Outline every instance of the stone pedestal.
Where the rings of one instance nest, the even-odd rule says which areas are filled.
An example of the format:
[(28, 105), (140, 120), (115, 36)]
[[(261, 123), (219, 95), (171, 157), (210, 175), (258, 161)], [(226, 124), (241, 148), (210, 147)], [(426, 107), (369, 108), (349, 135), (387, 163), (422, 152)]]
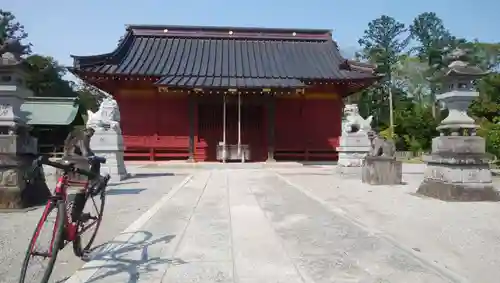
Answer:
[(402, 161), (397, 161), (394, 157), (376, 156), (366, 156), (362, 169), (362, 182), (367, 183), (371, 185), (397, 185), (402, 184)]
[(32, 163), (36, 156), (36, 140), (30, 137), (26, 140), (25, 136), (13, 135), (0, 135), (0, 208), (22, 208), (43, 203), (47, 200), (50, 195), (50, 191), (46, 185), (43, 169), (33, 172), (31, 177), (32, 181), (28, 184), (26, 181), (27, 173), (32, 173)]
[(368, 137), (367, 133), (363, 131), (364, 132), (348, 133), (344, 133), (340, 138), (339, 147), (336, 148), (339, 153), (338, 165), (346, 167), (361, 167), (364, 159), (367, 154), (370, 150), (371, 146)]
[(127, 172), (124, 161), (123, 140), (121, 133), (112, 129), (107, 129), (97, 128), (90, 142), (90, 147), (95, 155), (104, 157), (107, 159), (106, 164), (101, 165), (101, 174), (110, 174), (111, 178), (111, 181), (120, 181), (126, 179), (129, 175)]
[(488, 162), (489, 161), (485, 153), (485, 142), (483, 138), (476, 136), (441, 136), (433, 139), (432, 146), (432, 154), (422, 158), (427, 163), (427, 167), (425, 171), (424, 180), (416, 192), (426, 196), (448, 201), (498, 201), (499, 197), (498, 193), (494, 188), (492, 182), (492, 177)]

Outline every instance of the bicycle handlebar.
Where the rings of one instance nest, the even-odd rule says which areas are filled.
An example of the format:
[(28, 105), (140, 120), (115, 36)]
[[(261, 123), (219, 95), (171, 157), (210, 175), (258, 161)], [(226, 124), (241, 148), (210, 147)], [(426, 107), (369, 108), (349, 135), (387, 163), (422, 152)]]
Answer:
[[(75, 167), (73, 163), (65, 164), (64, 164), (57, 162), (50, 161), (47, 156), (40, 156), (34, 161), (35, 165), (34, 167), (38, 167), (42, 165), (48, 165), (55, 168), (60, 169), (65, 171), (63, 172), (75, 172), (75, 173), (83, 175), (92, 179), (95, 178), (100, 177), (100, 175), (95, 173), (88, 170), (83, 169)], [(99, 162), (103, 160), (99, 159), (98, 159)]]

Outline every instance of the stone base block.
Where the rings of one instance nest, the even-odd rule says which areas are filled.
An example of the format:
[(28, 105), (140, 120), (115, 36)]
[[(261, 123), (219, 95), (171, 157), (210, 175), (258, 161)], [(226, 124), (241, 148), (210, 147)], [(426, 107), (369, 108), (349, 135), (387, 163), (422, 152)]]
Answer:
[(460, 155), (465, 153), (470, 154), (484, 154), (485, 150), (485, 141), (482, 137), (478, 136), (439, 136), (432, 139), (432, 153), (437, 155), (442, 154), (449, 154)]
[(340, 152), (337, 164), (341, 166), (350, 167), (361, 167), (363, 164), (364, 159), (366, 155), (366, 152), (349, 152), (351, 153)]
[(449, 183), (480, 184), (492, 184), (492, 175), (488, 164), (486, 163), (466, 164), (460, 163), (461, 159), (456, 159), (457, 163), (449, 164), (451, 163), (428, 163), (424, 172), (424, 180), (436, 180), (439, 182)]
[(363, 147), (370, 148), (371, 146), (370, 139), (369, 141), (368, 134), (365, 132), (358, 132), (356, 133), (343, 133), (339, 140), (339, 147)]
[(362, 168), (362, 182), (367, 183), (373, 185), (397, 185), (402, 184), (402, 162), (397, 160), (393, 158), (381, 157), (377, 157), (367, 156), (365, 159), (364, 164)]
[(424, 180), (417, 191), (418, 194), (446, 201), (498, 201), (499, 197), (498, 193), (494, 188), (492, 182), (492, 176), (488, 164), (483, 162), (469, 164), (466, 162), (462, 162), (464, 159), (455, 158), (455, 163), (428, 163), (424, 175)]
[(31, 175), (31, 162), (34, 156), (2, 155), (2, 160), (3, 164), (0, 165), (0, 208), (13, 209), (17, 209), (29, 207), (35, 205), (42, 204), (46, 202), (51, 194), (46, 184), (43, 170), (38, 170), (37, 172), (33, 172), (31, 182), (27, 183), (25, 179), (26, 173), (29, 171)]
[(360, 166), (345, 166), (337, 165), (335, 169), (335, 171), (337, 174), (346, 175), (361, 175), (362, 171), (362, 167)]
[(21, 190), (18, 188), (0, 188), (0, 208), (3, 209), (15, 209), (24, 208), (25, 206), (23, 203), (21, 196)]
[(480, 201), (500, 201), (499, 192), (495, 190), (492, 184), (479, 184), (449, 183), (436, 180), (424, 180), (416, 192), (421, 195), (438, 199), (445, 201), (461, 201), (465, 202)]

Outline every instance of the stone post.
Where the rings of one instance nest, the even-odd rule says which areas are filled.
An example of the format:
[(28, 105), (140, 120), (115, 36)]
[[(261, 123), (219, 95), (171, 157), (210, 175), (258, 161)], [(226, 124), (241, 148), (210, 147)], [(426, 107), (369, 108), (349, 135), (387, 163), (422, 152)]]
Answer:
[(266, 106), (267, 112), (267, 158), (266, 162), (274, 162), (276, 161), (274, 156), (275, 146), (275, 123), (276, 99), (274, 96), (270, 95), (267, 98), (267, 102), (268, 102)]
[[(416, 192), (426, 196), (448, 201), (498, 201), (498, 194), (493, 187), (491, 173), (485, 149), (485, 140), (475, 134), (477, 126), (472, 118), (467, 115), (467, 111), (470, 104), (479, 94), (474, 90), (473, 81), (486, 74), (478, 68), (470, 65), (459, 58), (449, 65), (444, 77), (444, 89), (448, 91), (435, 97), (449, 109), (448, 115), (437, 128), (441, 135), (432, 140), (432, 150), (431, 154), (423, 158), (427, 165), (424, 175), (424, 180)], [(457, 51), (454, 56), (463, 57), (463, 52)]]
[[(49, 193), (45, 186), (42, 189), (32, 184), (28, 187), (25, 181), (25, 175), (28, 170), (31, 171), (31, 163), (37, 152), (37, 140), (29, 135), (29, 128), (26, 124), (26, 113), (21, 113), (20, 108), (26, 97), (32, 96), (32, 92), (25, 86), (25, 81), (24, 64), (18, 56), (9, 52), (0, 54), (0, 172), (0, 208), (22, 208), (46, 200)], [(41, 179), (33, 183), (36, 184), (40, 181), (45, 184), (42, 171)]]
[(110, 174), (111, 180), (118, 181), (124, 180), (128, 175), (124, 161), (124, 149), (123, 138), (119, 122), (120, 120), (120, 115), (117, 102), (110, 96), (108, 94), (101, 104), (99, 110), (95, 113), (89, 112), (89, 117), (87, 123), (87, 128), (93, 128), (95, 131), (90, 142), (90, 147), (93, 153), (98, 156), (102, 156), (106, 158), (107, 162), (101, 166), (101, 174)]
[(197, 115), (196, 110), (197, 108), (196, 103), (197, 105), (196, 96), (193, 94), (189, 94), (188, 99), (189, 132), (189, 140), (188, 149), (189, 151), (188, 162), (195, 162), (195, 150), (196, 152), (195, 137), (196, 117)]

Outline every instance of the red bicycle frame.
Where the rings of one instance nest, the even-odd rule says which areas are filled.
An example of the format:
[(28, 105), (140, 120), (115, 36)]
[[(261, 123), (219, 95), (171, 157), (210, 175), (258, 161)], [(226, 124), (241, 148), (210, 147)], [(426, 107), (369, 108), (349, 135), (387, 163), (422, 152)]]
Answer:
[[(53, 205), (55, 205), (58, 201), (62, 201), (66, 204), (68, 204), (67, 199), (68, 198), (67, 189), (71, 184), (83, 185), (86, 191), (87, 190), (89, 182), (88, 180), (84, 182), (70, 180), (66, 173), (58, 178), (55, 189), (55, 194), (51, 196), (49, 200), (45, 206), (41, 219), (36, 228), (36, 231), (34, 235), (33, 244), (30, 248), (30, 253), (33, 253), (33, 246), (37, 239), (41, 230), (41, 227), (45, 222), (48, 216), (49, 211)], [(70, 209), (66, 206), (66, 214), (64, 220), (64, 241), (69, 242), (74, 241), (76, 238), (77, 227), (76, 223), (72, 221)], [(55, 239), (56, 227), (58, 227), (58, 221), (61, 220), (57, 218), (53, 228), (52, 235), (51, 243), (47, 254), (39, 253), (35, 253), (38, 255), (48, 257), (52, 256), (52, 250)]]

